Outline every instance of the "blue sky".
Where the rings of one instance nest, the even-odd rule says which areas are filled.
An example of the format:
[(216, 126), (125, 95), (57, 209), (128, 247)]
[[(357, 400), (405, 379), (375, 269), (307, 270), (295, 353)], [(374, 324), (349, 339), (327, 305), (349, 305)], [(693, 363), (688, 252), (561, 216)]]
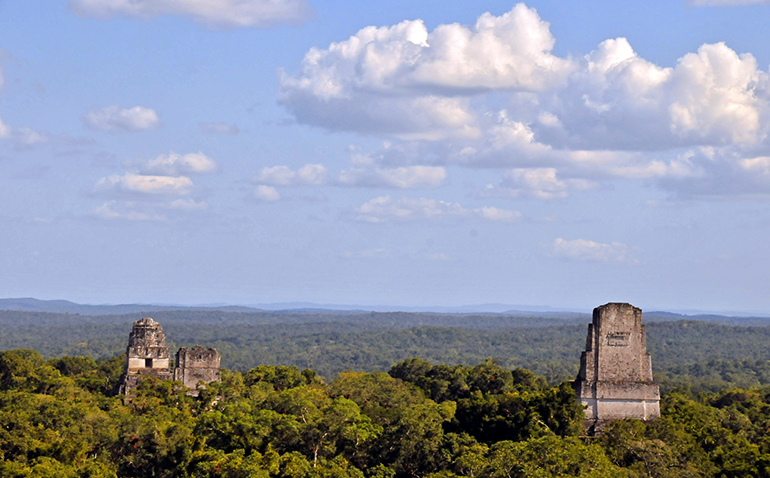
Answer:
[(423, 1), (355, 2), (299, 0), (51, 0), (0, 4), (0, 297), (32, 297), (94, 303), (150, 302), (251, 304), (288, 301), (415, 306), (497, 303), (539, 305), (584, 310), (609, 301), (629, 302), (646, 309), (770, 312), (770, 75), (770, 3), (720, 0), (687, 2)]

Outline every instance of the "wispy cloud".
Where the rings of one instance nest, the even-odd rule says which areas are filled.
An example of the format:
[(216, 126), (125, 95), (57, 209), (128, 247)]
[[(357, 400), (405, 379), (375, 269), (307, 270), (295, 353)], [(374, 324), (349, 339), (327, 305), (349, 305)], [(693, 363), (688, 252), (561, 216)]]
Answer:
[(83, 119), (87, 126), (93, 129), (112, 132), (125, 131), (135, 131), (155, 128), (160, 124), (160, 120), (155, 110), (139, 106), (123, 109), (116, 105), (107, 107), (91, 109), (84, 115)]
[(327, 175), (327, 171), (326, 167), (320, 164), (308, 164), (296, 170), (284, 165), (263, 168), (253, 181), (257, 183), (276, 186), (311, 185), (319, 185), (324, 183)]
[(154, 159), (148, 161), (142, 166), (141, 171), (146, 174), (158, 174), (168, 176), (178, 176), (186, 174), (195, 174), (210, 173), (216, 171), (217, 165), (212, 159), (200, 152), (181, 155), (174, 153), (164, 155), (160, 155)]
[(500, 209), (493, 207), (485, 207), (474, 209), (466, 208), (457, 203), (425, 198), (414, 198), (404, 197), (396, 199), (389, 196), (381, 196), (371, 200), (356, 208), (357, 219), (364, 222), (377, 223), (393, 220), (435, 220), (449, 218), (470, 218), (483, 219), (495, 222), (513, 223), (519, 221), (522, 215), (519, 211)]
[(584, 239), (566, 240), (562, 238), (557, 238), (552, 245), (551, 250), (553, 257), (593, 262), (639, 264), (638, 260), (632, 256), (633, 248), (625, 244), (618, 242), (613, 242), (608, 244), (600, 243)]
[(143, 175), (131, 173), (126, 173), (122, 175), (114, 175), (100, 179), (95, 186), (97, 190), (117, 190), (125, 192), (134, 193), (158, 195), (186, 195), (192, 190), (193, 184), (190, 178), (182, 176), (178, 177), (150, 175)]
[(274, 202), (280, 200), (281, 196), (279, 192), (274, 187), (265, 185), (258, 185), (254, 191), (254, 196), (258, 199), (264, 201), (270, 202)]
[(447, 172), (444, 167), (424, 166), (407, 166), (409, 167), (386, 168), (377, 167), (373, 168), (356, 167), (342, 172), (337, 176), (337, 182), (342, 185), (351, 186), (380, 187), (406, 189), (435, 188), (441, 186), (447, 178)]
[(130, 210), (123, 212), (118, 211), (115, 209), (116, 201), (108, 201), (93, 210), (91, 214), (95, 217), (108, 220), (119, 220), (140, 221), (144, 222), (149, 221), (155, 222), (160, 221), (167, 221), (166, 217), (162, 215), (151, 214), (134, 210)]
[(199, 130), (204, 134), (219, 134), (236, 135), (240, 133), (240, 131), (237, 125), (219, 122), (205, 122), (198, 124)]

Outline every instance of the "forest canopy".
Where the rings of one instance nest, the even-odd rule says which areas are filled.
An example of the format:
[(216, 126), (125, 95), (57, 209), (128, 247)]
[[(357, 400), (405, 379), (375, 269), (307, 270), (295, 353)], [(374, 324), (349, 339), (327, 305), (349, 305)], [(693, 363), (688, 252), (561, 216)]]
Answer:
[(508, 369), (490, 360), (471, 366), (439, 364), (414, 357), (397, 363), (386, 372), (346, 372), (327, 382), (312, 371), (290, 366), (261, 365), (244, 372), (222, 370), (220, 382), (212, 383), (193, 398), (179, 382), (144, 380), (129, 398), (114, 394), (114, 386), (125, 362), (123, 357), (97, 360), (84, 356), (45, 359), (38, 351), (23, 349), (0, 352), (0, 476), (7, 477), (335, 477), (339, 478), (400, 477), (535, 477), (568, 476), (597, 477), (770, 476), (770, 443), (765, 436), (770, 423), (770, 388), (733, 389), (695, 395), (684, 389), (663, 395), (660, 419), (647, 423), (631, 420), (613, 421), (597, 439), (583, 436), (583, 412), (568, 381), (551, 387), (543, 377), (523, 368)]

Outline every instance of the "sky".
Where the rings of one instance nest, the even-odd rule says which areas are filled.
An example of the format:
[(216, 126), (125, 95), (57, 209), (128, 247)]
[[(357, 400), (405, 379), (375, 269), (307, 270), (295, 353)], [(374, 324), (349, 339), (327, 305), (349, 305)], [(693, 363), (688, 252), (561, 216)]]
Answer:
[(415, 307), (502, 303), (587, 311), (606, 302), (629, 302), (644, 309), (770, 313), (770, 1), (691, 0), (645, 1), (407, 1), (357, 2), (334, 0), (0, 0), (0, 296), (71, 300), (80, 303), (247, 304), (302, 302)]

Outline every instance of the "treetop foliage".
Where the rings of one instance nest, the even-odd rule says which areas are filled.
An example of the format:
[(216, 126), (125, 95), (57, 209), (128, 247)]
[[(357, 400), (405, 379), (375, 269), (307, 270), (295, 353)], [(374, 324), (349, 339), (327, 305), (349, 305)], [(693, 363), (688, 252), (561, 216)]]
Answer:
[(582, 437), (583, 413), (568, 382), (549, 387), (544, 378), (522, 368), (508, 368), (490, 359), (473, 366), (437, 364), (418, 358), (404, 359), (385, 372), (344, 372), (327, 383), (312, 371), (290, 366), (261, 365), (244, 372), (222, 370), (221, 381), (212, 383), (196, 397), (189, 396), (179, 382), (145, 379), (128, 398), (114, 394), (114, 386), (125, 359), (120, 357), (96, 360), (86, 356), (68, 356), (46, 360), (35, 350), (0, 351), (0, 477), (300, 477), (370, 478), (443, 477), (745, 477), (770, 476), (770, 388), (731, 389), (694, 395), (685, 388), (665, 394), (661, 404), (662, 418), (650, 423), (628, 420), (612, 422), (599, 438)]

